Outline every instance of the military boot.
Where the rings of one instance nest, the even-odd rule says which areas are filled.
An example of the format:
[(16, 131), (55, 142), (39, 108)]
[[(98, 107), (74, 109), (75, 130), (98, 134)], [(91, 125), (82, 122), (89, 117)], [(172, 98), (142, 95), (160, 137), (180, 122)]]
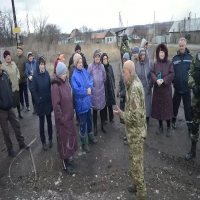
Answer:
[(192, 141), (192, 144), (190, 152), (185, 156), (185, 160), (188, 161), (195, 157), (196, 157), (196, 142), (194, 141)]
[(90, 151), (90, 150), (86, 142), (86, 137), (81, 137), (82, 149), (84, 152), (89, 153)]
[(94, 137), (92, 133), (89, 133), (88, 136), (90, 145), (91, 144), (96, 144), (97, 142), (97, 141)]

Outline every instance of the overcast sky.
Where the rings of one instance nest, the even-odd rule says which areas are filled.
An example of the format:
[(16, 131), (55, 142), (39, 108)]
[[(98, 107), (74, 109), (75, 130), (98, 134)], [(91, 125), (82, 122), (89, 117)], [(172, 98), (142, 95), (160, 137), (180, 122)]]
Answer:
[[(191, 17), (194, 18), (196, 12), (196, 17), (200, 17), (200, 0), (166, 0), (168, 1), (156, 0), (102, 0), (100, 1), (90, 0), (32, 0), (15, 0), (16, 11), (17, 13), (17, 18), (24, 22), (27, 10), (29, 14), (29, 18), (34, 15), (35, 16), (39, 15), (39, 9), (44, 15), (49, 16), (48, 23), (53, 23), (57, 24), (61, 28), (62, 32), (70, 33), (74, 28), (80, 28), (83, 24), (94, 30), (98, 30), (100, 28), (111, 28), (119, 26), (119, 12), (121, 12), (121, 15), (124, 26), (130, 25), (135, 25), (153, 23), (154, 21), (154, 10), (156, 13), (156, 21), (159, 22), (174, 20), (178, 20), (188, 16), (191, 11)], [(0, 9), (11, 9), (11, 1), (0, 0)], [(25, 25), (22, 29), (26, 29)]]

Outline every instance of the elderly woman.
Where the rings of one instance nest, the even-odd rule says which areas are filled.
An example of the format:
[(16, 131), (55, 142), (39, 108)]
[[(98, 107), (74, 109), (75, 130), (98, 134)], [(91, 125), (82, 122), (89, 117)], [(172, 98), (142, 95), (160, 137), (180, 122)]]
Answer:
[(17, 107), (18, 112), (18, 116), (20, 119), (24, 119), (23, 118), (21, 114), (20, 103), (19, 86), (20, 74), (19, 70), (14, 61), (11, 60), (11, 55), (9, 51), (5, 51), (4, 54), (4, 58), (6, 62), (5, 61), (2, 65), (2, 69), (6, 71), (8, 74), (12, 83), (13, 101), (13, 108), (15, 108)]
[[(78, 115), (80, 123), (80, 133), (82, 146), (82, 150), (86, 152), (90, 151), (87, 144), (87, 135), (88, 133), (89, 144), (95, 144), (98, 142), (94, 139), (92, 131), (92, 117), (91, 112), (92, 102), (91, 95), (93, 88), (93, 80), (91, 76), (86, 70), (87, 69), (83, 68), (83, 63), (82, 58), (80, 54), (75, 54), (73, 58), (75, 68), (72, 76), (71, 83), (73, 91), (73, 93), (75, 98), (76, 112)], [(87, 129), (87, 134), (85, 133)]]
[(151, 116), (156, 119), (159, 120), (159, 127), (156, 133), (159, 134), (163, 133), (163, 125), (162, 121), (165, 120), (167, 121), (167, 137), (171, 137), (170, 121), (173, 117), (173, 110), (172, 89), (172, 82), (174, 78), (174, 71), (172, 62), (168, 59), (168, 51), (167, 47), (163, 44), (159, 44), (156, 50), (156, 63), (155, 61), (154, 66), (152, 69), (151, 74), (152, 82), (154, 86), (153, 94), (152, 107), (152, 112)]
[(51, 94), (56, 126), (57, 132), (57, 139), (59, 155), (63, 162), (63, 167), (65, 171), (72, 175), (75, 171), (71, 164), (70, 165), (70, 160), (69, 160), (77, 150), (78, 146), (75, 127), (74, 120), (74, 113), (71, 93), (70, 90), (69, 85), (66, 81), (67, 71), (67, 69), (64, 63), (60, 62), (59, 62), (56, 68), (56, 75), (52, 81), (51, 84), (52, 82)]
[(51, 83), (50, 76), (47, 70), (46, 70), (44, 57), (39, 57), (36, 63), (36, 70), (33, 76), (31, 87), (31, 92), (33, 96), (35, 103), (35, 107), (36, 113), (39, 117), (40, 136), (43, 148), (46, 151), (48, 147), (46, 144), (46, 140), (44, 128), (45, 122), (45, 117), (46, 117), (48, 129), (49, 143), (49, 147), (50, 149), (52, 146), (52, 126), (51, 113), (53, 110), (52, 106), (51, 93)]
[(105, 112), (106, 120), (108, 119), (107, 114), (107, 109), (109, 112), (109, 121), (113, 123), (114, 121), (113, 109), (113, 105), (116, 105), (115, 94), (115, 79), (113, 69), (111, 65), (109, 64), (108, 59), (108, 55), (105, 53), (103, 53), (101, 57), (101, 63), (103, 63), (106, 73), (106, 80), (105, 87), (106, 101)]
[(105, 124), (105, 114), (104, 110), (103, 110), (106, 105), (105, 94), (105, 89), (104, 84), (106, 80), (106, 74), (105, 69), (103, 65), (100, 61), (101, 54), (99, 50), (96, 50), (93, 55), (93, 57), (94, 61), (88, 66), (88, 71), (91, 76), (92, 76), (93, 80), (92, 100), (93, 116), (94, 134), (97, 135), (97, 114), (98, 110), (100, 110), (101, 122), (101, 128), (104, 133), (108, 132), (107, 131)]
[(135, 70), (137, 74), (143, 85), (144, 90), (145, 94), (145, 98), (146, 112), (146, 116), (147, 126), (149, 123), (149, 119), (151, 115), (151, 105), (152, 91), (151, 76), (150, 71), (151, 73), (152, 64), (149, 59), (147, 53), (148, 52), (144, 49), (141, 49), (139, 55), (139, 60), (137, 64), (136, 70)]

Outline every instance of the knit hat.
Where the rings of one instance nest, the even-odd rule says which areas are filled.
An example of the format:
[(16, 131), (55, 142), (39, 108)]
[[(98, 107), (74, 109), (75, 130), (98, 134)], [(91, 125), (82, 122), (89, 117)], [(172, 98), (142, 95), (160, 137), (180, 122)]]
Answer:
[(33, 53), (32, 52), (28, 52), (27, 55), (28, 59), (30, 57), (28, 56), (33, 56)]
[(5, 51), (3, 55), (4, 56), (4, 60), (8, 55), (11, 55), (9, 51)]
[(21, 49), (19, 50), (23, 51), (23, 48), (20, 46), (18, 46), (17, 49)]
[(123, 42), (127, 40), (128, 40), (128, 38), (127, 34), (125, 34), (122, 36), (122, 40)]
[(62, 62), (63, 62), (64, 56), (64, 54), (62, 54), (59, 56), (59, 60)]
[(135, 54), (139, 54), (139, 49), (136, 45), (132, 50), (132, 53)]
[(75, 48), (75, 53), (78, 49), (79, 50), (81, 51), (81, 47), (78, 43)]
[(130, 60), (130, 56), (129, 53), (126, 52), (123, 56), (123, 59)]
[(93, 53), (93, 58), (95, 58), (98, 54), (101, 58), (101, 54), (99, 50), (95, 50), (94, 55)]
[(77, 62), (78, 63), (81, 58), (82, 60), (82, 56), (80, 54), (76, 53), (75, 55), (74, 53), (73, 61), (75, 66), (77, 66)]
[(59, 62), (56, 68), (56, 75), (59, 77), (68, 71), (67, 70), (67, 69), (64, 63), (60, 62)]

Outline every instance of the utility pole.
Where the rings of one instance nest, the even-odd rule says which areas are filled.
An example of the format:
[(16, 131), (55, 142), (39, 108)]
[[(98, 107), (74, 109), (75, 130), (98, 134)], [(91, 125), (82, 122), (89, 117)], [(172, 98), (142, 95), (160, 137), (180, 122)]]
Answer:
[(156, 43), (156, 32), (155, 19), (155, 10), (154, 12), (154, 43)]
[[(16, 14), (14, 0), (11, 0), (12, 6), (13, 15), (14, 25), (16, 29), (17, 27), (17, 23)], [(19, 37), (19, 33), (15, 33), (16, 35), (17, 46), (21, 44), (20, 41)]]

